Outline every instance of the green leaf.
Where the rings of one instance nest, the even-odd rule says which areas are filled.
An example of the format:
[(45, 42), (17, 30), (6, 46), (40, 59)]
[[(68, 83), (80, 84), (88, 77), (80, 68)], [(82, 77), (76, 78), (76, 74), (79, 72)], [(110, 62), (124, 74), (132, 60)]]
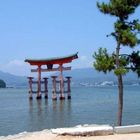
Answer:
[(121, 75), (126, 75), (127, 72), (128, 74), (128, 70), (122, 67), (121, 69), (121, 67), (119, 68), (114, 70), (115, 75), (118, 75), (116, 76)]
[(110, 56), (105, 48), (103, 49), (104, 48), (99, 48), (98, 52), (94, 52), (93, 57), (95, 59), (95, 63), (94, 61), (93, 66), (94, 66), (96, 70), (101, 71), (105, 73), (112, 71), (115, 67), (114, 66), (115, 61), (113, 56), (114, 55)]

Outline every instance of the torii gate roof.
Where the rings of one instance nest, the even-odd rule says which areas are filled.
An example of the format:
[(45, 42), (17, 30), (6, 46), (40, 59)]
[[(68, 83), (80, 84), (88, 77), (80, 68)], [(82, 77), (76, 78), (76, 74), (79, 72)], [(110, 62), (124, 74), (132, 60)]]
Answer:
[(78, 51), (77, 53), (66, 56), (61, 57), (57, 57), (42, 59), (25, 59), (25, 63), (26, 62), (30, 63), (30, 65), (47, 65), (60, 64), (69, 63), (73, 60), (78, 58)]

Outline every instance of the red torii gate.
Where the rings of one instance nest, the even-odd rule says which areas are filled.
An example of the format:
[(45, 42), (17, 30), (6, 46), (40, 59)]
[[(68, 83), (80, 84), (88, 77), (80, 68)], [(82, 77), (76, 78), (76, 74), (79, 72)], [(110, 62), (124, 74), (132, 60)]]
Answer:
[[(41, 99), (41, 72), (47, 72), (56, 71), (60, 71), (60, 78), (59, 76), (60, 84), (60, 99), (65, 99), (64, 94), (64, 86), (63, 73), (62, 75), (64, 69), (65, 70), (71, 70), (71, 67), (63, 67), (63, 64), (73, 62), (71, 61), (78, 58), (78, 53), (76, 53), (71, 55), (63, 57), (58, 57), (46, 59), (25, 59), (25, 62), (27, 62), (31, 65), (33, 66), (37, 66), (37, 69), (31, 69), (31, 72), (38, 72), (38, 78), (37, 83), (38, 87), (37, 92), (37, 99)], [(54, 90), (53, 99), (56, 99), (56, 88), (55, 90), (56, 86), (56, 76), (52, 76), (53, 80), (53, 86)], [(29, 81), (30, 89), (31, 91), (30, 92), (32, 93), (32, 81), (33, 77), (28, 77)], [(44, 78), (45, 89), (47, 93), (47, 86), (46, 88), (47, 83), (47, 79), (49, 78)], [(68, 89), (70, 92), (70, 77), (66, 77), (68, 80)], [(53, 65), (56, 65), (54, 64), (59, 65), (57, 68), (53, 68)], [(40, 68), (44, 65), (48, 66), (46, 67), (48, 68)], [(48, 98), (48, 96), (46, 93), (45, 98)], [(69, 94), (68, 99), (70, 99), (71, 98)], [(32, 95), (31, 94), (30, 99), (32, 99)]]

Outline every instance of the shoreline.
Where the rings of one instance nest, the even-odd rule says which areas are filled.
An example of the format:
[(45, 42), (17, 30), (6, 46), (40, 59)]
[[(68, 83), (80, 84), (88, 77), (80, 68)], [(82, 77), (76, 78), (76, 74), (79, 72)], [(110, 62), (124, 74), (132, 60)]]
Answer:
[(46, 129), (41, 131), (29, 132), (22, 132), (18, 134), (11, 135), (5, 136), (0, 136), (0, 140), (63, 140), (79, 140), (81, 139), (86, 140), (90, 140), (94, 138), (94, 140), (103, 140), (101, 139), (108, 140), (121, 140), (125, 139), (129, 140), (139, 140), (140, 138), (140, 125), (123, 126), (119, 127), (114, 127), (114, 128), (108, 125), (83, 125), (85, 126), (80, 126), (65, 128), (50, 129)]
[(47, 131), (46, 133), (44, 130), (40, 132), (35, 132), (27, 133), (21, 136), (13, 137), (5, 137), (1, 138), (0, 136), (0, 140), (63, 140), (61, 139), (66, 140), (94, 140), (92, 139), (97, 140), (139, 140), (140, 138), (140, 133), (123, 134), (108, 135), (106, 136), (85, 136), (87, 137), (81, 136), (67, 136), (69, 135), (64, 136), (53, 134), (52, 133)]
[(87, 137), (79, 136), (62, 136), (50, 133), (51, 132), (32, 132), (34, 133), (27, 134), (23, 136), (10, 138), (11, 137), (7, 138), (3, 138), (1, 139), (0, 137), (0, 140), (63, 140), (61, 139), (66, 140), (94, 140), (92, 139), (97, 140), (139, 140), (140, 138), (140, 133), (124, 134), (106, 135), (108, 136), (85, 136)]

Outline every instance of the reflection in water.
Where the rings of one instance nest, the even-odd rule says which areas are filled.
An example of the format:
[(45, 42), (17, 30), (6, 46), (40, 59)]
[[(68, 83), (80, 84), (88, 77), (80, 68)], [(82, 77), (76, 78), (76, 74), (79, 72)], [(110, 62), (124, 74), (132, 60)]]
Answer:
[(61, 123), (59, 124), (63, 126), (65, 123), (65, 119), (67, 119), (67, 114), (65, 113), (67, 113), (65, 105), (65, 100), (61, 100), (59, 106), (60, 113), (59, 116), (59, 120), (57, 120)]
[[(42, 104), (43, 101), (42, 100), (36, 100), (36, 103), (33, 100), (29, 100), (29, 112), (35, 111), (36, 110), (36, 106), (37, 106), (37, 111), (38, 111), (38, 114), (41, 114), (44, 108), (43, 109), (44, 105)], [(45, 99), (45, 107), (48, 108), (48, 100)], [(36, 104), (37, 103), (37, 104)], [(34, 109), (35, 109), (35, 110)]]
[(69, 100), (45, 100), (45, 102), (43, 98), (43, 100), (29, 100), (29, 111), (30, 125), (32, 128), (36, 127), (38, 129), (53, 128), (60, 127), (69, 126), (71, 118), (71, 101)]
[[(62, 100), (58, 101), (56, 100), (52, 100), (52, 107), (53, 111), (57, 111), (59, 107), (59, 111), (62, 112), (67, 109), (69, 112), (71, 109), (71, 100), (66, 100), (68, 101)], [(35, 110), (34, 104), (36, 106), (37, 104), (37, 109), (39, 114), (40, 113), (42, 112), (44, 108), (43, 107), (49, 108), (47, 107), (49, 107), (49, 103), (48, 100), (45, 100), (44, 104), (43, 103), (44, 100), (36, 100), (36, 104), (33, 100), (29, 100), (29, 111), (32, 112), (33, 110), (34, 108)]]
[(42, 101), (40, 100), (36, 100), (37, 102), (38, 111), (38, 115), (41, 115), (42, 111)]
[(67, 103), (67, 109), (69, 117), (71, 117), (71, 100), (68, 100)]
[(31, 113), (33, 109), (33, 101), (31, 100), (29, 100), (29, 112)]
[(56, 127), (60, 127), (69, 126), (71, 118), (71, 102), (67, 100), (60, 100), (58, 101), (54, 101), (53, 104), (52, 116), (52, 120), (51, 121), (53, 126)]
[(48, 104), (48, 99), (45, 99), (45, 105), (47, 108)]
[(57, 100), (52, 100), (52, 107), (53, 111), (56, 111), (57, 109)]
[(59, 106), (60, 112), (63, 112), (64, 110), (65, 100), (60, 100), (60, 102)]

